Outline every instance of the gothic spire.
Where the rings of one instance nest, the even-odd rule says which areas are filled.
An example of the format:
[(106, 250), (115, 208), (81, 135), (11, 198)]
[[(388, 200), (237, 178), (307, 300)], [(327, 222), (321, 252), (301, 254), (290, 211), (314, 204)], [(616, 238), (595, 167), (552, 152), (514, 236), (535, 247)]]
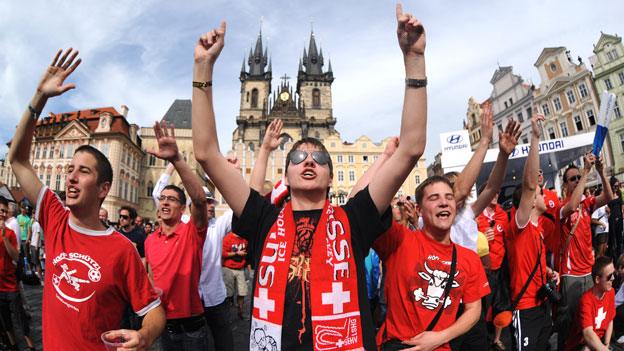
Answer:
[(262, 32), (260, 30), (253, 52), (250, 48), (250, 55), (248, 59), (249, 71), (250, 76), (263, 76), (265, 73), (265, 68), (268, 62), (268, 53), (266, 49), (263, 50), (262, 36)]

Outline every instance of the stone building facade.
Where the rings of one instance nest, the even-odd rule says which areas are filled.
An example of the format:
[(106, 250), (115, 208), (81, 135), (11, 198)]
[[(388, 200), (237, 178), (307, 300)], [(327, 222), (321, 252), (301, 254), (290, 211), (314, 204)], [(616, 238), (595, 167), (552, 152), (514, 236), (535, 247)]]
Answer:
[(504, 130), (508, 120), (513, 119), (521, 124), (521, 129), (522, 133), (519, 142), (522, 143), (528, 143), (531, 129), (530, 120), (532, 116), (532, 110), (533, 90), (531, 86), (525, 83), (521, 76), (514, 74), (512, 65), (503, 67), (498, 67), (491, 78), (492, 91), (489, 99), (492, 104), (493, 121), (494, 127), (492, 143), (492, 147), (498, 147), (499, 134), (499, 130)]

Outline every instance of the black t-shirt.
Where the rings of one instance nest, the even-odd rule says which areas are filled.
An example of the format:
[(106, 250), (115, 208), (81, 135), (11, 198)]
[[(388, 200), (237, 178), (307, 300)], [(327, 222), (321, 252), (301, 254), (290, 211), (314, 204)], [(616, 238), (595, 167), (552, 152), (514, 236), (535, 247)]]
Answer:
[(125, 236), (134, 243), (141, 258), (145, 258), (144, 244), (146, 237), (144, 230), (138, 226), (135, 225), (133, 229), (129, 232), (124, 231), (121, 227), (118, 231)]
[[(309, 266), (313, 235), (320, 217), (322, 209), (307, 211), (293, 211), (297, 234), (293, 249), (286, 288), (283, 324), (282, 329), (282, 350), (313, 350), (312, 337), (311, 310), (309, 303)], [(354, 196), (343, 206), (350, 224), (352, 243), (357, 273), (358, 289), (358, 298), (360, 309), (364, 347), (367, 351), (376, 349), (375, 340), (375, 332), (368, 302), (364, 265), (364, 261), (374, 240), (390, 228), (391, 220), (391, 213), (388, 209), (381, 217), (371, 198), (367, 187)], [(249, 252), (252, 262), (257, 266), (261, 255), (265, 239), (281, 210), (262, 197), (252, 189), (240, 218), (233, 217), (232, 230), (249, 241)], [(301, 299), (304, 292), (306, 299)]]

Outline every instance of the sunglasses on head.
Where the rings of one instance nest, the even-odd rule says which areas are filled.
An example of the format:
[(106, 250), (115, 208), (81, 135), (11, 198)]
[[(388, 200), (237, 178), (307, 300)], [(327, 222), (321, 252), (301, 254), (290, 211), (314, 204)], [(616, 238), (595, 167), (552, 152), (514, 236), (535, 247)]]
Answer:
[[(306, 160), (309, 154), (307, 151), (301, 150), (295, 150), (290, 153), (289, 158), (290, 162), (295, 165), (299, 164)], [(320, 165), (324, 165), (328, 164), (330, 160), (330, 156), (327, 152), (319, 151), (312, 151), (311, 154), (312, 158), (316, 163)]]
[(581, 179), (581, 176), (580, 175), (576, 175), (574, 176), (573, 176), (569, 178), (568, 177), (568, 181), (575, 182), (573, 181), (577, 181)]

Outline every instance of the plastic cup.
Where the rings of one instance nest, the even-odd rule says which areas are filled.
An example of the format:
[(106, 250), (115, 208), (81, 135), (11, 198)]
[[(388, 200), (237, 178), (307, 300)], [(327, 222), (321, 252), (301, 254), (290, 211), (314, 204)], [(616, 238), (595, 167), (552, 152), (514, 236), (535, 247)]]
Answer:
[(101, 339), (105, 346), (107, 351), (116, 351), (120, 347), (126, 342), (126, 336), (125, 331), (121, 330), (111, 330), (101, 334)]

